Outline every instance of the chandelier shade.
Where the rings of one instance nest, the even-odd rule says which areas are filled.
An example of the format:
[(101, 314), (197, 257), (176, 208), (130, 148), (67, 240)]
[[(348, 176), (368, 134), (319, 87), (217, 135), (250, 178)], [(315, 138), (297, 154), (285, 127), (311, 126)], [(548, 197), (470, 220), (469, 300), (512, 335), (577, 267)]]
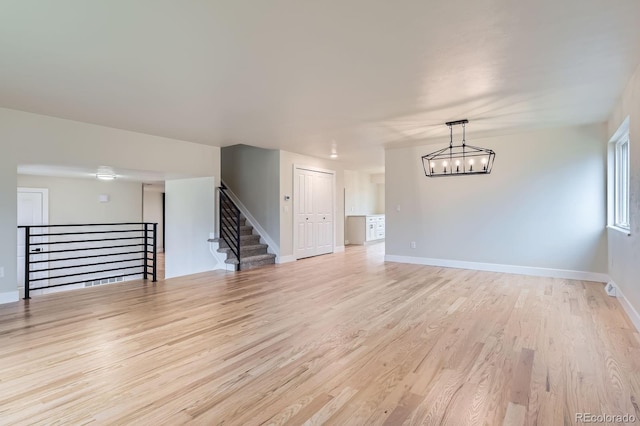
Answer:
[[(425, 174), (428, 177), (452, 176), (465, 175), (488, 174), (491, 172), (495, 157), (495, 153), (492, 149), (487, 149), (466, 144), (465, 126), (468, 122), (467, 119), (455, 121), (445, 123), (450, 129), (450, 144), (449, 146), (425, 155), (421, 157)], [(461, 125), (463, 129), (463, 137), (461, 145), (453, 145), (453, 126)]]

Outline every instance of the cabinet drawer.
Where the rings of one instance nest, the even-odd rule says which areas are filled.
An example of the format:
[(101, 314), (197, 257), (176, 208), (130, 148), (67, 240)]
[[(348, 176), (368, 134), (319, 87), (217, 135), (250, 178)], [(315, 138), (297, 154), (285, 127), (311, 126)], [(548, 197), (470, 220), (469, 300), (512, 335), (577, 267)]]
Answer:
[(377, 229), (380, 230), (380, 229), (384, 230), (385, 228), (385, 223), (383, 222), (377, 222)]
[(375, 218), (376, 220), (376, 221), (380, 222), (384, 222), (385, 218), (386, 217), (379, 217)]
[(376, 238), (378, 239), (385, 238), (385, 233), (384, 229), (380, 230), (377, 230), (376, 233)]

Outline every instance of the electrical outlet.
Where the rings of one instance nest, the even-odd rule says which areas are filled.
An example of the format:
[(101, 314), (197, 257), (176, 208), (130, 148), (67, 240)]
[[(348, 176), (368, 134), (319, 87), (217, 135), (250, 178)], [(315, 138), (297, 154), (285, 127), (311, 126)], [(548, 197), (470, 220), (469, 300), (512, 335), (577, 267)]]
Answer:
[(399, 212), (401, 211), (401, 206), (399, 205), (396, 206), (396, 211)]
[(606, 292), (609, 296), (616, 297), (616, 289), (615, 285), (611, 282), (610, 282), (606, 284), (605, 289)]
[(4, 268), (5, 267), (0, 267), (0, 278), (4, 278), (5, 273)]
[(416, 249), (416, 242), (414, 241), (413, 240), (410, 244), (410, 246), (412, 249)]

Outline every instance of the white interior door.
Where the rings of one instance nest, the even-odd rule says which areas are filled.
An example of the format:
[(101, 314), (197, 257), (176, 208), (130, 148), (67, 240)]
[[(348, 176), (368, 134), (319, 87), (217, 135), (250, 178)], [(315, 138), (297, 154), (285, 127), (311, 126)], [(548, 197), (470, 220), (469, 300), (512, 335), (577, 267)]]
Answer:
[[(17, 216), (18, 226), (37, 225), (48, 225), (48, 189), (18, 188), (17, 197)], [(25, 229), (18, 229), (18, 236), (17, 257), (18, 283), (18, 287), (22, 288), (24, 285), (25, 263)], [(48, 255), (44, 254), (30, 256), (32, 261), (48, 260)], [(30, 251), (34, 253), (47, 250), (46, 246), (37, 245), (32, 247)], [(47, 241), (45, 237), (35, 237), (30, 239), (32, 243), (41, 243)], [(47, 272), (31, 274), (31, 278), (44, 278), (48, 276)], [(41, 263), (31, 269), (48, 269), (48, 263)], [(47, 285), (47, 280), (34, 282), (33, 287), (37, 287)], [(46, 233), (46, 229), (38, 228), (32, 231), (32, 234), (37, 234)]]
[(294, 253), (297, 259), (316, 255), (316, 239), (314, 221), (315, 223), (313, 193), (314, 189), (313, 185), (314, 181), (312, 172), (302, 169), (296, 169), (294, 175), (294, 199), (295, 203), (294, 220), (294, 225), (296, 229), (294, 245)]
[(333, 188), (334, 176), (328, 173), (314, 172), (314, 194), (316, 218), (317, 239), (316, 254), (325, 254), (334, 252), (333, 236), (334, 234), (333, 211)]
[(319, 171), (295, 166), (294, 171), (294, 254), (297, 259), (323, 254), (334, 252), (334, 191), (335, 177), (332, 172)]

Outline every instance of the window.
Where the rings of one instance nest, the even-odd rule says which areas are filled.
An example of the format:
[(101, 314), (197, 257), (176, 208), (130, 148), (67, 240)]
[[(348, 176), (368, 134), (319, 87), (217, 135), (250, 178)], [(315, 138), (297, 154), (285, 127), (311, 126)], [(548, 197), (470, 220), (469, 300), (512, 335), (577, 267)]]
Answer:
[(614, 162), (613, 166), (614, 170), (614, 198), (614, 203), (613, 207), (614, 221), (613, 225), (627, 231), (630, 229), (629, 216), (629, 133), (627, 132), (615, 141), (614, 154)]

